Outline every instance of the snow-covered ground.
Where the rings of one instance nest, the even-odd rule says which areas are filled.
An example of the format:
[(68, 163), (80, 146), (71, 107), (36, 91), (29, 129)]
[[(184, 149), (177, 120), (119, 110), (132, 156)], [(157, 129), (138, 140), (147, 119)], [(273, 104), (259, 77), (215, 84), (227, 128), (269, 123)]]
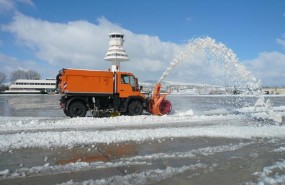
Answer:
[[(21, 182), (32, 184), (45, 182), (41, 184), (154, 184), (222, 184), (262, 184), (285, 184), (285, 127), (284, 123), (285, 103), (285, 97), (279, 96), (271, 96), (268, 103), (268, 98), (256, 103), (256, 97), (228, 96), (168, 96), (173, 105), (173, 111), (171, 115), (161, 116), (144, 115), (131, 117), (125, 116), (106, 118), (66, 118), (58, 106), (58, 96), (40, 95), (22, 96), (0, 95), (0, 183), (13, 184)], [(213, 178), (218, 178), (214, 183)]]
[(1, 132), (0, 139), (0, 151), (7, 151), (15, 149), (39, 147), (43, 148), (62, 147), (71, 147), (79, 145), (99, 143), (117, 143), (131, 141), (140, 142), (157, 139), (184, 137), (212, 137), (241, 138), (248, 139), (261, 137), (262, 138), (276, 138), (285, 139), (285, 126), (273, 125), (260, 126), (252, 121), (249, 122), (244, 116), (231, 115), (225, 116), (183, 116), (178, 116), (166, 116), (162, 117), (150, 116), (141, 116), (131, 117), (127, 116), (112, 118), (91, 118), (57, 119), (39, 118), (41, 119), (27, 118), (26, 119), (20, 118), (7, 121), (7, 117), (0, 121), (0, 128)]

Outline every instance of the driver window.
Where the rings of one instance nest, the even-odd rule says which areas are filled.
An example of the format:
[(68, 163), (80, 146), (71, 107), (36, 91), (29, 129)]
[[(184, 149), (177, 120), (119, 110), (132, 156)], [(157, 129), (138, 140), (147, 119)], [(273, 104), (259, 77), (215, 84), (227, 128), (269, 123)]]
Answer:
[(121, 83), (124, 84), (130, 84), (130, 80), (128, 75), (122, 75), (121, 78)]
[(131, 85), (133, 91), (136, 91), (137, 87), (137, 83), (136, 79), (132, 76), (126, 75), (122, 75), (121, 78), (121, 84), (127, 84)]

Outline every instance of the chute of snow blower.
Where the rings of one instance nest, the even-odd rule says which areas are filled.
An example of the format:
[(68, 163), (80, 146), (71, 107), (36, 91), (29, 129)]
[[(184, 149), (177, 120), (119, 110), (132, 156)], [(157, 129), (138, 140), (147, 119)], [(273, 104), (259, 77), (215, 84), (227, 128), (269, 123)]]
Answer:
[(148, 106), (148, 110), (151, 114), (158, 115), (163, 115), (168, 114), (171, 112), (172, 106), (170, 101), (165, 99), (168, 94), (170, 94), (171, 93), (161, 94), (160, 93), (161, 84), (159, 83), (157, 83), (154, 89), (152, 98), (149, 99)]

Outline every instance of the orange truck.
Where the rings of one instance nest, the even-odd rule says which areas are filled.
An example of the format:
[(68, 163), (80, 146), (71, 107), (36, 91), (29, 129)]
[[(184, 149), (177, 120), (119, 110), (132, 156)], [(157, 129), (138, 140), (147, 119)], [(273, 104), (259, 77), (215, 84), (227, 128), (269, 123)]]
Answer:
[(121, 114), (133, 116), (142, 114), (144, 110), (152, 114), (159, 115), (169, 114), (171, 110), (171, 102), (165, 99), (167, 94), (160, 94), (160, 90), (161, 84), (157, 84), (152, 96), (145, 97), (147, 96), (141, 92), (142, 87), (139, 87), (137, 78), (132, 73), (126, 72), (99, 71), (93, 70), (69, 69), (61, 69), (56, 78), (56, 85), (57, 91), (61, 94), (60, 103), (61, 107), (66, 115), (72, 117), (85, 117), (87, 112), (90, 111), (94, 117), (102, 117)]

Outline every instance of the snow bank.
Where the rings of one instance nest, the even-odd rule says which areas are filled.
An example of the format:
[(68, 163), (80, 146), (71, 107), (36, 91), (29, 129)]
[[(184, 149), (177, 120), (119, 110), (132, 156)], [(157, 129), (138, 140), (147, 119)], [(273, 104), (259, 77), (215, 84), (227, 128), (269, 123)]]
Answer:
[(127, 161), (137, 161), (156, 160), (168, 159), (175, 158), (173, 159), (186, 158), (193, 158), (199, 155), (207, 156), (210, 155), (218, 153), (222, 153), (222, 152), (239, 150), (240, 149), (251, 144), (252, 143), (239, 143), (241, 144), (233, 145), (234, 144), (211, 147), (201, 148), (191, 150), (184, 152), (179, 152), (161, 153), (157, 153), (148, 155), (140, 156), (136, 156), (128, 158), (127, 157)]
[[(284, 174), (285, 170), (285, 160), (282, 160), (284, 161), (274, 163), (272, 166), (264, 167), (262, 172), (257, 172), (253, 174), (257, 176), (258, 176), (258, 182), (249, 182), (245, 184), (247, 185), (256, 185), (277, 184), (285, 184), (285, 175), (282, 175)], [(283, 172), (283, 174), (281, 173)]]
[(2, 171), (0, 171), (0, 176), (3, 176), (8, 174), (10, 172), (8, 171), (10, 170), (6, 169)]
[(184, 172), (190, 170), (194, 170), (206, 168), (208, 166), (199, 163), (194, 165), (184, 166), (177, 168), (172, 167), (168, 167), (165, 169), (147, 170), (143, 172), (139, 173), (135, 173), (123, 176), (114, 176), (106, 179), (94, 180), (89, 180), (81, 182), (76, 182), (72, 181), (72, 180), (65, 183), (60, 184), (62, 185), (79, 185), (83, 184), (94, 185), (105, 185), (130, 184), (143, 185), (147, 184), (151, 184), (159, 182), (165, 179), (171, 178), (172, 176), (183, 173)]
[(281, 152), (279, 153), (285, 152), (285, 147), (281, 147), (277, 149), (272, 150), (274, 151), (272, 152)]
[(71, 129), (69, 128), (78, 129), (101, 128), (119, 128), (133, 126), (138, 126), (165, 125), (171, 123), (179, 124), (187, 122), (187, 123), (211, 121), (219, 120), (234, 119), (241, 119), (244, 117), (240, 115), (229, 115), (225, 116), (219, 115), (214, 115), (208, 116), (202, 115), (200, 116), (194, 115), (193, 110), (189, 110), (185, 112), (178, 112), (172, 115), (158, 116), (149, 115), (135, 116), (122, 116), (106, 118), (94, 118), (90, 117), (82, 118), (72, 118), (74, 119), (66, 118), (53, 118), (55, 119), (47, 118), (39, 118), (7, 117), (2, 117), (0, 120), (0, 132), (19, 131), (45, 130), (54, 129), (52, 130), (61, 129)]
[(148, 165), (151, 163), (143, 162), (137, 162), (122, 161), (118, 162), (95, 162), (91, 163), (83, 162), (69, 163), (65, 165), (58, 165), (50, 166), (49, 163), (46, 164), (42, 166), (36, 166), (29, 168), (24, 168), (16, 169), (15, 171), (11, 171), (7, 170), (2, 171), (3, 178), (11, 178), (27, 176), (43, 175), (54, 174), (70, 173), (75, 171), (88, 170), (106, 168), (119, 167), (137, 165)]
[(285, 138), (285, 127), (275, 126), (256, 127), (252, 126), (237, 126), (225, 125), (223, 126), (214, 126), (192, 127), (187, 127), (177, 128), (173, 127), (165, 128), (137, 129), (127, 129), (103, 131), (70, 131), (54, 132), (46, 131), (48, 132), (25, 133), (24, 132), (20, 133), (4, 135), (0, 135), (0, 151), (6, 151), (11, 149), (15, 149), (33, 147), (72, 147), (77, 145), (81, 145), (101, 143), (117, 143), (129, 141), (133, 141), (138, 142), (165, 138), (186, 137), (214, 137), (237, 138), (244, 138), (248, 139), (255, 138)]

